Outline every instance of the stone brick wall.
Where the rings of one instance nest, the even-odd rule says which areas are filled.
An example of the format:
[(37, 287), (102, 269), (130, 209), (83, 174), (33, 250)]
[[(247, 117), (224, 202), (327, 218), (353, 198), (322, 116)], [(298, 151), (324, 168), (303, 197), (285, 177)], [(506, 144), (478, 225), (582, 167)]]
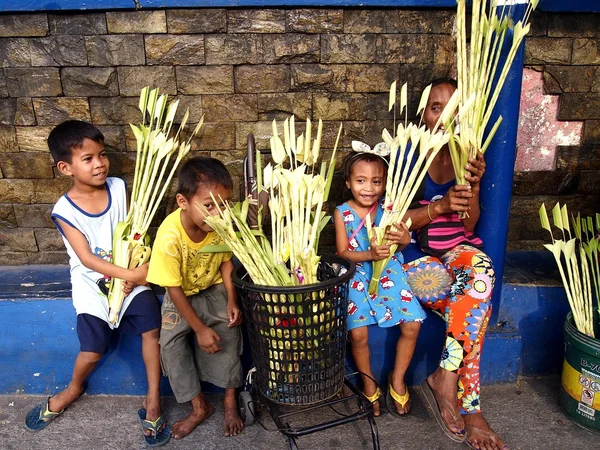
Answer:
[[(205, 123), (201, 138), (195, 141), (193, 151), (211, 155), (226, 161), (238, 184), (249, 131), (255, 134), (259, 148), (266, 148), (272, 121), (295, 114), (301, 124), (307, 117), (325, 120), (323, 148), (332, 148), (340, 121), (344, 124), (343, 148), (349, 148), (352, 138), (377, 143), (383, 128), (392, 126), (392, 118), (386, 113), (388, 86), (396, 79), (409, 81), (413, 91), (421, 90), (428, 79), (449, 74), (452, 61), (452, 10), (420, 11), (337, 9), (196, 9), (101, 13), (0, 15), (0, 145), (0, 264), (66, 263), (67, 259), (61, 240), (50, 219), (51, 206), (69, 186), (69, 180), (56, 174), (45, 141), (51, 128), (67, 118), (88, 119), (103, 131), (110, 154), (112, 174), (129, 180), (133, 171), (135, 142), (127, 124), (139, 122), (138, 97), (141, 88), (149, 84), (181, 100), (180, 111), (189, 106), (191, 117), (197, 121), (204, 113)], [(168, 198), (159, 220), (174, 206)], [(322, 242), (332, 245), (332, 233), (326, 233)], [(333, 203), (342, 200), (338, 188)]]
[[(452, 32), (454, 10), (312, 9), (227, 9), (149, 10), (121, 12), (0, 14), (0, 264), (50, 264), (67, 262), (66, 251), (50, 219), (51, 205), (69, 188), (70, 180), (57, 174), (45, 142), (51, 128), (67, 118), (89, 120), (105, 133), (112, 174), (131, 181), (134, 164), (135, 141), (127, 124), (141, 120), (137, 104), (140, 89), (148, 84), (180, 100), (180, 114), (188, 107), (193, 120), (206, 116), (201, 138), (194, 140), (193, 154), (209, 154), (226, 162), (238, 184), (249, 131), (256, 135), (258, 148), (266, 148), (272, 121), (295, 114), (299, 121), (322, 118), (325, 122), (323, 148), (332, 149), (340, 122), (344, 125), (342, 148), (347, 149), (354, 138), (373, 144), (379, 141), (381, 129), (393, 126), (387, 110), (387, 93), (392, 80), (409, 81), (411, 110), (415, 111), (419, 92), (430, 79), (451, 74), (454, 51)], [(600, 82), (595, 70), (600, 62), (599, 15), (538, 15), (534, 18), (534, 35), (527, 44), (527, 63), (543, 71), (549, 92), (561, 94), (560, 120), (585, 120), (584, 145), (560, 150), (556, 172), (516, 174), (510, 247), (532, 246), (540, 228), (531, 223), (540, 200), (568, 194), (573, 202), (585, 203), (585, 198), (598, 196), (598, 141), (600, 137)], [(342, 183), (338, 176), (332, 204), (342, 201)], [(156, 223), (175, 205), (168, 197)], [(322, 239), (324, 246), (334, 243), (329, 230)]]
[(545, 93), (559, 96), (558, 121), (583, 121), (583, 131), (579, 146), (557, 146), (553, 170), (547, 171), (515, 172), (508, 245), (509, 250), (531, 249), (540, 250), (545, 238), (539, 224), (538, 210), (542, 202), (551, 207), (558, 201), (567, 204), (570, 211), (590, 215), (600, 211), (600, 14), (545, 14), (539, 13), (534, 15), (532, 32), (526, 43), (525, 65), (542, 73)]

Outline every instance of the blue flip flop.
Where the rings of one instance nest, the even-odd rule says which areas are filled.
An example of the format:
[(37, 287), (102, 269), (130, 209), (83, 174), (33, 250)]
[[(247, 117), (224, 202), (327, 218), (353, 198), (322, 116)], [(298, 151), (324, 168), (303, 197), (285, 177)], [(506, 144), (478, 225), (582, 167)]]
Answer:
[(25, 426), (28, 430), (33, 431), (39, 431), (45, 428), (49, 424), (57, 417), (64, 412), (64, 409), (58, 412), (53, 412), (49, 410), (49, 402), (50, 398), (49, 396), (45, 404), (39, 404), (29, 411), (26, 417), (25, 422)]
[(166, 444), (170, 439), (170, 429), (166, 424), (161, 431), (158, 431), (164, 423), (164, 420), (162, 415), (154, 421), (146, 420), (147, 412), (145, 408), (140, 408), (138, 411), (138, 416), (144, 432), (147, 428), (153, 432), (152, 436), (143, 435), (147, 446), (152, 447), (157, 447)]

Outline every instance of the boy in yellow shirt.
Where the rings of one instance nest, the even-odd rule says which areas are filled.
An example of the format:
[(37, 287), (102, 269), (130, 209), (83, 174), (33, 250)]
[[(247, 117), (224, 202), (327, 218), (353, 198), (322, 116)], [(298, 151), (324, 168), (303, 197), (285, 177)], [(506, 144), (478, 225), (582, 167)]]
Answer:
[[(233, 266), (231, 253), (205, 253), (200, 250), (207, 245), (219, 245), (223, 243), (217, 234), (204, 222), (205, 214), (196, 207), (201, 204), (212, 215), (216, 215), (223, 204), (216, 204), (211, 195), (219, 202), (230, 199), (233, 186), (232, 178), (223, 164), (214, 158), (196, 157), (187, 161), (180, 169), (176, 199), (179, 208), (168, 216), (160, 226), (155, 239), (147, 281), (166, 287), (162, 308), (162, 322), (160, 336), (161, 360), (164, 372), (168, 377), (177, 401), (181, 403), (191, 401), (193, 409), (189, 415), (173, 424), (170, 434), (176, 439), (182, 439), (214, 412), (201, 391), (200, 381), (206, 381), (225, 389), (224, 410), (224, 436), (234, 436), (241, 432), (244, 425), (238, 414), (236, 389), (242, 385), (242, 371), (240, 359), (242, 341), (240, 328), (241, 312), (238, 305), (236, 289), (231, 280)], [(193, 333), (196, 346), (187, 336)]]

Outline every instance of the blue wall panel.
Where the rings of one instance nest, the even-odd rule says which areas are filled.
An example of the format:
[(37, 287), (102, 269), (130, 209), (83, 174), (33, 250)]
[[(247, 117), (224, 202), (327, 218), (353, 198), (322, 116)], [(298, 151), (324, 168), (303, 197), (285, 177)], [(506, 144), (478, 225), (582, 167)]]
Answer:
[[(25, 12), (63, 10), (99, 10), (122, 9), (133, 9), (137, 6), (143, 8), (223, 7), (267, 7), (271, 6), (294, 7), (306, 7), (310, 6), (323, 7), (349, 7), (353, 6), (368, 7), (455, 7), (455, 0), (294, 0), (290, 1), (274, 0), (136, 0), (98, 0), (94, 1), (76, 0), (0, 0), (0, 12)], [(543, 11), (568, 12), (600, 12), (600, 2), (596, 0), (575, 0), (571, 1), (557, 0), (541, 0), (538, 8)]]
[[(75, 313), (69, 298), (0, 299), (0, 394), (26, 393), (31, 394), (49, 394), (65, 387), (69, 382), (74, 360), (78, 352)], [(534, 375), (559, 372), (562, 364), (563, 352), (562, 328), (568, 307), (562, 287), (545, 287), (507, 283), (504, 287), (499, 318), (500, 326), (488, 329), (482, 361), (482, 384), (490, 384), (514, 381), (519, 374)], [(143, 395), (147, 389), (146, 377), (141, 355), (140, 337), (120, 336), (116, 334), (108, 354), (103, 358), (89, 380), (87, 394)], [(414, 357), (407, 374), (408, 385), (417, 385), (437, 368), (444, 339), (444, 322), (438, 317), (430, 313), (422, 327)], [(386, 384), (387, 375), (393, 366), (395, 349), (399, 328), (385, 329), (369, 327), (373, 374), (382, 385)], [(243, 360), (245, 370), (251, 367), (249, 347), (246, 338)], [(167, 379), (162, 378), (162, 394), (171, 395)], [(349, 371), (353, 365), (349, 356), (348, 361)], [(217, 388), (207, 385), (209, 391)]]

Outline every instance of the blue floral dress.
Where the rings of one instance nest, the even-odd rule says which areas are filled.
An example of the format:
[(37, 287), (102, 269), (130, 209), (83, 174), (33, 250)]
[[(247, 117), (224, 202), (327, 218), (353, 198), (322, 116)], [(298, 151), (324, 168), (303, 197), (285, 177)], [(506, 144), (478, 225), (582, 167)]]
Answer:
[[(378, 294), (372, 296), (368, 294), (369, 285), (373, 274), (372, 262), (368, 261), (356, 264), (356, 271), (349, 283), (347, 329), (351, 329), (375, 324), (381, 327), (390, 327), (406, 322), (414, 321), (421, 322), (425, 319), (426, 315), (419, 302), (413, 295), (408, 284), (407, 275), (402, 266), (404, 260), (401, 252), (397, 252), (392, 258), (383, 272), (379, 282)], [(370, 247), (370, 243), (367, 228), (364, 224), (352, 239), (349, 239), (360, 224), (362, 220), (347, 202), (337, 207), (342, 217), (349, 242), (349, 251), (367, 251)], [(373, 226), (380, 221), (383, 211), (380, 203)]]

